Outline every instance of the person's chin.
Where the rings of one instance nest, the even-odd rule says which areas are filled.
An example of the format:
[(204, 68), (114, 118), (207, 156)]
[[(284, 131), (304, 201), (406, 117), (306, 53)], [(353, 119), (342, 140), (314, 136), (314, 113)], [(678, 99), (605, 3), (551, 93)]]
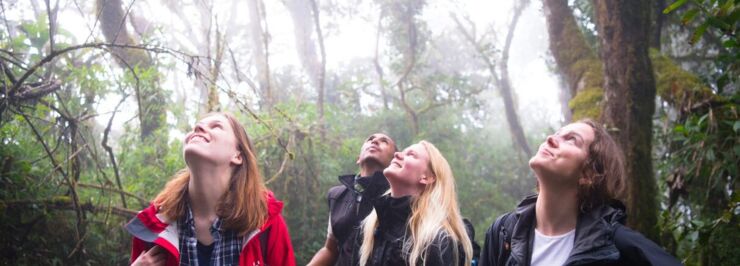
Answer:
[(183, 155), (186, 161), (190, 159), (203, 159), (208, 157), (207, 152), (202, 149), (200, 148), (202, 147), (192, 146), (188, 146), (183, 149)]

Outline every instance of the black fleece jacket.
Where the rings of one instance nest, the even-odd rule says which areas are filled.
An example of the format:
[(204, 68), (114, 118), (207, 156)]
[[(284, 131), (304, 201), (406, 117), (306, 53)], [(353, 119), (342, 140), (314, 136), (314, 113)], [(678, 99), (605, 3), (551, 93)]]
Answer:
[[(409, 196), (398, 198), (394, 198), (386, 194), (372, 202), (378, 216), (378, 226), (375, 231), (372, 254), (365, 265), (407, 265), (408, 251), (404, 251), (404, 244), (408, 235), (407, 228), (407, 223), (411, 213), (410, 203), (412, 198)], [(417, 265), (436, 266), (464, 265), (464, 253), (461, 246), (452, 247), (453, 242), (444, 231), (438, 234), (427, 249), (424, 258), (418, 260)], [(363, 238), (361, 230), (358, 230), (353, 256), (355, 265), (359, 263), (359, 253)], [(458, 261), (454, 261), (454, 252), (453, 248), (458, 248)]]
[[(564, 265), (682, 265), (677, 259), (670, 255), (657, 245), (640, 234), (624, 226), (625, 217), (624, 205), (616, 200), (585, 213), (580, 214), (577, 221), (574, 246)], [(495, 222), (487, 232), (484, 247), (481, 254), (480, 266), (515, 265), (530, 265), (533, 246), (535, 218), (535, 205), (538, 195), (533, 195), (524, 199), (518, 206), (515, 211), (501, 216), (497, 220), (507, 217), (506, 219), (512, 219), (513, 228), (504, 229), (506, 222), (501, 222), (500, 228), (494, 228)], [(510, 236), (510, 255), (502, 262), (497, 261), (499, 251), (505, 249), (502, 230), (506, 230)]]

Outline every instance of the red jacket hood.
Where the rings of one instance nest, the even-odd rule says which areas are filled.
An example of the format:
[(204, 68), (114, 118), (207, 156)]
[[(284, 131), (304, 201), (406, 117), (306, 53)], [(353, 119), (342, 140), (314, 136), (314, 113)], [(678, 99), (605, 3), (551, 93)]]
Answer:
[(275, 198), (274, 193), (271, 191), (267, 190), (266, 193), (268, 211), (268, 215), (272, 216), (280, 214), (284, 206), (284, 203)]

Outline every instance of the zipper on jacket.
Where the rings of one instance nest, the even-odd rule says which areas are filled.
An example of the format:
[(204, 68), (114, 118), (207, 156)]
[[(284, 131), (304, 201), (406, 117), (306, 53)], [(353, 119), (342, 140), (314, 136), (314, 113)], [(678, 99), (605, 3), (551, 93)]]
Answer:
[(360, 203), (362, 199), (362, 195), (358, 193), (357, 192), (356, 201), (356, 211), (355, 215), (359, 215), (359, 213)]

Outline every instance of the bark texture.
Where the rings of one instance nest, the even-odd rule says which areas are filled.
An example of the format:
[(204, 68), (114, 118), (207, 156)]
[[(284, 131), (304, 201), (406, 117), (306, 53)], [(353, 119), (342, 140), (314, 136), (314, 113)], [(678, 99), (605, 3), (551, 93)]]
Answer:
[[(141, 83), (136, 89), (136, 93), (138, 104), (139, 117), (141, 130), (141, 138), (146, 139), (159, 129), (166, 125), (166, 95), (159, 86), (159, 81), (158, 74), (156, 73), (151, 81)], [(126, 26), (126, 17), (121, 0), (97, 0), (96, 4), (97, 9), (100, 13), (100, 20), (101, 28), (107, 42), (122, 45), (137, 45), (136, 41), (128, 32)], [(115, 47), (110, 50), (111, 52), (122, 67), (142, 71), (153, 67), (153, 61), (144, 49), (134, 49)]]
[[(544, 0), (544, 11), (547, 23), (550, 45), (550, 50), (555, 60), (559, 70), (567, 86), (561, 94), (572, 97), (569, 103), (569, 107), (572, 111), (572, 119), (575, 120), (586, 117), (598, 118), (602, 109), (600, 104), (603, 93), (602, 86), (603, 82), (602, 65), (598, 57), (586, 41), (578, 26), (572, 10), (568, 5), (566, 0)], [(567, 122), (569, 115), (564, 113)]]
[(652, 240), (657, 240), (657, 188), (653, 171), (651, 154), (652, 124), (652, 117), (655, 107), (656, 85), (649, 55), (651, 2), (647, 1), (635, 0), (623, 1), (594, 1), (604, 70), (604, 97), (605, 107), (601, 118), (610, 129), (617, 142), (623, 150), (626, 158), (627, 188), (626, 202), (628, 215), (628, 225), (642, 233)]

